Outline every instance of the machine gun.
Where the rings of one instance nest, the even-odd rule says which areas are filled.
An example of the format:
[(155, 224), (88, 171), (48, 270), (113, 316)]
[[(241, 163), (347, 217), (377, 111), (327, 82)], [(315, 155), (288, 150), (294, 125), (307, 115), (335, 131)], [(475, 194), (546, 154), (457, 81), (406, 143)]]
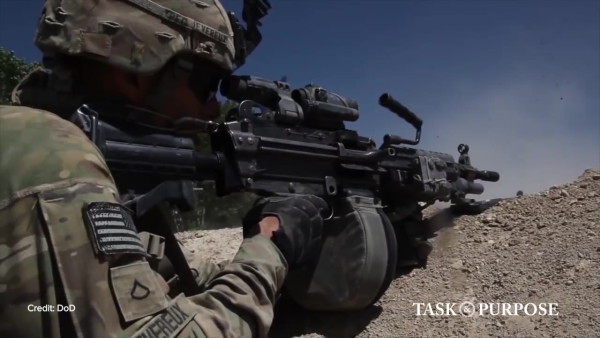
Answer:
[(422, 120), (388, 94), (380, 95), (379, 103), (410, 123), (417, 130), (414, 141), (395, 135), (385, 135), (381, 146), (377, 148), (374, 141), (345, 128), (344, 122), (358, 120), (358, 106), (355, 101), (313, 85), (293, 90), (286, 83), (245, 76), (234, 76), (223, 82), (221, 89), (223, 95), (241, 104), (231, 111), (224, 124), (214, 136), (212, 144), (229, 159), (235, 159), (235, 163), (229, 162), (238, 176), (233, 182), (223, 179), (217, 190), (224, 194), (241, 187), (234, 185), (240, 183), (243, 189), (265, 193), (305, 193), (328, 197), (357, 194), (380, 198), (384, 206), (395, 209), (417, 201), (431, 204), (436, 201), (450, 201), (454, 206), (477, 205), (475, 201), (464, 198), (466, 194), (481, 194), (485, 188), (474, 180), (496, 182), (499, 178), (499, 173), (490, 171), (481, 171), (471, 166), (468, 145), (459, 145), (460, 158), (456, 163), (451, 155), (401, 146), (401, 144), (416, 145), (420, 142)]
[[(203, 152), (198, 149), (192, 136), (173, 133), (160, 133), (134, 124), (122, 129), (99, 119), (98, 108), (83, 105), (73, 117), (103, 153), (120, 191), (134, 197), (130, 201), (138, 216), (143, 215), (161, 200), (171, 200), (188, 209), (192, 204), (192, 181), (214, 180), (218, 196), (240, 191), (252, 192), (262, 196), (294, 194), (314, 194), (328, 201), (335, 213), (344, 209), (356, 211), (365, 222), (365, 245), (373, 254), (365, 259), (365, 266), (384, 265), (380, 270), (367, 272), (377, 281), (360, 286), (368, 294), (359, 301), (353, 300), (357, 307), (363, 307), (376, 301), (389, 285), (397, 268), (408, 254), (422, 264), (431, 249), (420, 226), (422, 209), (438, 201), (450, 202), (455, 211), (461, 213), (475, 213), (492, 204), (483, 204), (467, 198), (467, 194), (481, 194), (485, 188), (475, 180), (495, 182), (499, 180), (498, 172), (478, 170), (471, 165), (467, 144), (458, 145), (459, 158), (456, 162), (451, 155), (409, 147), (420, 143), (422, 120), (388, 94), (381, 95), (378, 102), (412, 125), (416, 130), (415, 139), (406, 139), (396, 135), (385, 135), (379, 148), (373, 140), (345, 127), (345, 123), (359, 119), (358, 105), (355, 101), (314, 85), (292, 90), (288, 83), (247, 76), (232, 76), (221, 83), (221, 94), (238, 103), (222, 123), (195, 121), (196, 132), (210, 135), (212, 152)], [(339, 246), (339, 241), (324, 245), (323, 255)], [(304, 280), (296, 289), (309, 290), (311, 282)], [(331, 270), (334, 263), (328, 262), (323, 269)], [(344, 231), (338, 228), (332, 238)]]
[(346, 128), (344, 122), (358, 120), (358, 104), (354, 101), (313, 85), (294, 90), (286, 83), (245, 76), (232, 76), (222, 83), (221, 90), (223, 95), (240, 104), (228, 113), (225, 123), (199, 122), (197, 132), (211, 135), (212, 154), (198, 151), (193, 137), (161, 133), (142, 128), (123, 130), (98, 119), (98, 113), (88, 106), (82, 106), (74, 117), (103, 153), (121, 191), (143, 194), (164, 181), (188, 179), (194, 181), (215, 180), (219, 196), (238, 191), (250, 191), (262, 195), (285, 194), (313, 194), (326, 198), (358, 194), (379, 199), (391, 210), (413, 202), (433, 203), (437, 201), (450, 201), (453, 205), (476, 204), (464, 196), (468, 194), (481, 194), (485, 188), (474, 180), (495, 182), (499, 180), (498, 172), (478, 170), (471, 165), (468, 145), (462, 144), (458, 147), (459, 155), (458, 163), (448, 154), (401, 146), (401, 144), (416, 145), (420, 142), (422, 120), (388, 94), (381, 95), (379, 103), (410, 123), (416, 130), (416, 138), (412, 140), (389, 134), (384, 136), (382, 145), (377, 148), (374, 141)]

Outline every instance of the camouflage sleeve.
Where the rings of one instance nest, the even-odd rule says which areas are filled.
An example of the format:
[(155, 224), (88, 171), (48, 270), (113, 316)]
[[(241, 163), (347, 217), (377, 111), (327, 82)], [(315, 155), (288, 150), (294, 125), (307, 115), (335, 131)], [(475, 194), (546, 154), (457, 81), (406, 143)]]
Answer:
[(205, 315), (215, 319), (201, 324), (204, 332), (210, 337), (218, 335), (220, 323), (240, 323), (239, 329), (233, 326), (226, 336), (253, 336), (266, 337), (273, 319), (273, 307), (277, 292), (281, 287), (285, 278), (287, 270), (284, 259), (279, 251), (270, 240), (262, 236), (258, 235), (251, 238), (245, 239), (233, 260), (213, 279), (209, 282), (206, 292), (190, 298), (194, 303), (201, 305)]
[[(195, 296), (170, 299), (166, 296), (165, 283), (140, 255), (128, 254), (101, 255), (83, 219), (86, 208), (92, 202), (117, 202), (117, 195), (112, 178), (99, 152), (75, 126), (50, 113), (22, 107), (0, 107), (0, 254), (0, 336), (45, 336), (116, 337), (137, 336), (144, 337), (181, 336), (216, 336), (241, 337), (255, 335), (266, 336), (271, 323), (273, 302), (286, 274), (286, 266), (277, 248), (267, 239), (260, 237), (245, 240), (234, 260), (211, 280), (206, 291)], [(66, 306), (67, 311), (59, 311), (58, 305)]]
[(180, 245), (195, 278), (196, 282), (201, 289), (205, 289), (210, 281), (221, 271), (223, 267), (217, 264), (207, 260), (204, 257), (194, 254), (188, 250), (182, 245)]
[(281, 252), (266, 238), (259, 235), (244, 240), (238, 252), (231, 263), (226, 266), (209, 282), (205, 291), (197, 295), (185, 298), (181, 296), (173, 300), (161, 315), (153, 318), (140, 327), (136, 327), (135, 332), (138, 337), (169, 337), (175, 333), (180, 337), (267, 337), (273, 318), (273, 307), (276, 295), (282, 284), (286, 274), (286, 268)]

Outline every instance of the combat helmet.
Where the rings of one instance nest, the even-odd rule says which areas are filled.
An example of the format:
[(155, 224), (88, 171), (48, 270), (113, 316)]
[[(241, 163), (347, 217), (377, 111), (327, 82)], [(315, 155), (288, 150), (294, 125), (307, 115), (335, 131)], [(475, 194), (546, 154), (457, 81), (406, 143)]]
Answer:
[(248, 27), (244, 30), (231, 11), (227, 13), (218, 0), (46, 0), (38, 25), (35, 42), (44, 55), (44, 63), (47, 68), (52, 68), (52, 61), (62, 56), (72, 56), (100, 61), (134, 73), (144, 73), (162, 70), (177, 54), (192, 57), (194, 61), (204, 60), (211, 69), (215, 64), (219, 71), (215, 76), (219, 77), (230, 72), (244, 63), (245, 58), (260, 41), (261, 37), (256, 26), (261, 24), (257, 21), (264, 16), (270, 7), (267, 0), (245, 0), (243, 14)]

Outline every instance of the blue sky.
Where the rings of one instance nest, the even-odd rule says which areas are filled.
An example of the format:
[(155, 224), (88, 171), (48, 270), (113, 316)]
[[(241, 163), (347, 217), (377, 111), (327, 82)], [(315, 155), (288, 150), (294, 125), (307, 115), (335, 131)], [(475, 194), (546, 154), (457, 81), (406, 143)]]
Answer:
[[(394, 133), (413, 138), (414, 131), (396, 116), (376, 104), (379, 94), (388, 92), (424, 119), (421, 148), (445, 152), (457, 157), (456, 146), (460, 143), (470, 144), (473, 165), (482, 169), (497, 170), (502, 174), (500, 183), (485, 183), (487, 198), (513, 196), (518, 189), (531, 193), (573, 180), (587, 168), (600, 166), (600, 0), (542, 1), (499, 1), (303, 0), (272, 0), (273, 10), (263, 21), (263, 42), (238, 73), (277, 79), (286, 74), (293, 87), (314, 83), (359, 101), (361, 119), (346, 126), (379, 141), (384, 133)], [(43, 2), (39, 0), (0, 0), (0, 45), (31, 61), (39, 59), (40, 54), (32, 44), (36, 22)], [(240, 13), (242, 0), (224, 0), (225, 7)]]

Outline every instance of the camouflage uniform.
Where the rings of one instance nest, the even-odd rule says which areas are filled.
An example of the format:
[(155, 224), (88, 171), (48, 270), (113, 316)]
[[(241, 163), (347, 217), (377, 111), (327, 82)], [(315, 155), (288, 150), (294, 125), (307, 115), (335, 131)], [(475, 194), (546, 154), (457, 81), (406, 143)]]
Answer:
[[(261, 236), (245, 239), (233, 261), (208, 283), (206, 292), (189, 298), (167, 299), (164, 280), (153, 272), (142, 257), (111, 257), (104, 261), (95, 254), (82, 218), (82, 210), (87, 203), (99, 201), (117, 202), (117, 192), (106, 165), (97, 149), (76, 126), (48, 112), (22, 107), (1, 106), (0, 111), (0, 173), (3, 183), (0, 190), (0, 336), (65, 336), (63, 320), (74, 324), (73, 332), (84, 337), (129, 336), (139, 331), (151, 337), (181, 329), (180, 335), (215, 336), (250, 336), (253, 331), (264, 337), (271, 323), (274, 298), (286, 274), (286, 267), (279, 251), (269, 240)], [(74, 312), (29, 312), (28, 305), (76, 305)], [(148, 288), (150, 293), (142, 299), (133, 298), (136, 282)]]
[[(167, 284), (162, 277), (152, 270), (143, 255), (131, 253), (102, 255), (94, 244), (89, 228), (84, 221), (85, 210), (95, 202), (118, 203), (118, 193), (108, 168), (99, 151), (75, 125), (47, 111), (26, 107), (0, 106), (0, 337), (36, 337), (40, 336), (63, 337), (169, 337), (176, 336), (215, 337), (266, 336), (273, 317), (273, 303), (287, 273), (287, 266), (280, 252), (270, 240), (260, 236), (245, 239), (232, 262), (211, 278), (198, 278), (207, 281), (205, 292), (189, 297), (169, 297)], [(149, 10), (128, 18), (131, 4), (144, 7), (145, 1), (64, 1), (48, 0), (36, 40), (38, 46), (69, 54), (85, 53), (99, 59), (108, 55), (109, 63), (135, 69), (152, 70), (160, 67), (166, 59), (160, 49), (134, 41), (140, 35), (122, 23), (137, 21), (146, 28), (157, 27), (172, 54), (189, 46), (189, 39), (171, 25), (167, 26)], [(219, 43), (227, 30), (215, 20), (209, 22), (221, 35), (203, 26), (192, 27), (210, 37), (195, 45), (200, 56), (210, 58), (224, 68), (231, 68), (230, 41)], [(224, 14), (222, 7), (213, 1), (191, 2), (162, 0), (154, 2), (194, 18), (190, 5)], [(103, 17), (103, 24), (97, 25), (88, 18), (99, 17), (112, 6), (116, 13)], [(95, 30), (121, 30), (123, 34), (111, 36)], [(75, 34), (66, 34), (77, 25), (86, 27)], [(181, 21), (174, 12), (165, 11), (168, 17)], [(59, 311), (60, 304), (73, 311)]]

